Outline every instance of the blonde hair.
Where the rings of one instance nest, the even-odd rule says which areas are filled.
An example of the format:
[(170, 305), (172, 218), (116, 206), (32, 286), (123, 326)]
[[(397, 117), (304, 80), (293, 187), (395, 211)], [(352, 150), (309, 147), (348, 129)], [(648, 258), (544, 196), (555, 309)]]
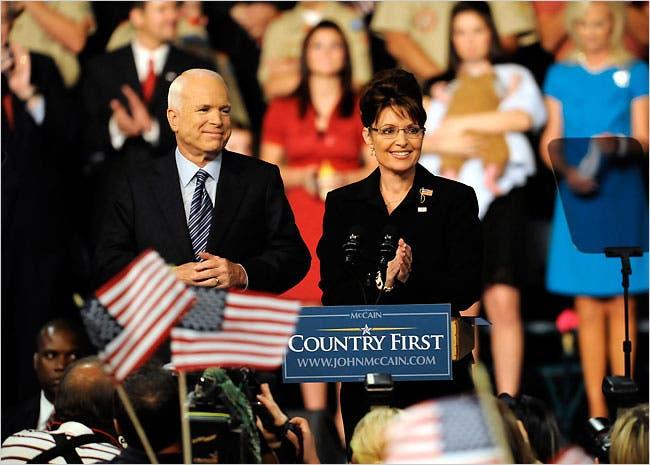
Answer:
[(613, 426), (611, 435), (610, 462), (614, 464), (625, 463), (648, 463), (649, 459), (649, 430), (648, 432), (649, 413), (648, 404), (642, 404), (626, 411), (617, 419)]
[(399, 409), (387, 407), (379, 407), (372, 410), (364, 416), (356, 426), (350, 444), (352, 451), (352, 461), (355, 463), (382, 463), (385, 450), (385, 432), (387, 425), (401, 413)]
[(621, 66), (626, 64), (631, 60), (632, 56), (625, 49), (623, 45), (623, 40), (625, 21), (625, 2), (608, 1), (572, 1), (567, 3), (565, 14), (565, 27), (570, 37), (576, 46), (576, 50), (571, 53), (568, 58), (573, 61), (580, 61), (584, 54), (582, 50), (583, 46), (579, 36), (576, 31), (575, 22), (583, 18), (588, 8), (595, 3), (601, 3), (607, 6), (610, 12), (612, 19), (612, 32), (610, 36), (610, 47), (613, 64)]

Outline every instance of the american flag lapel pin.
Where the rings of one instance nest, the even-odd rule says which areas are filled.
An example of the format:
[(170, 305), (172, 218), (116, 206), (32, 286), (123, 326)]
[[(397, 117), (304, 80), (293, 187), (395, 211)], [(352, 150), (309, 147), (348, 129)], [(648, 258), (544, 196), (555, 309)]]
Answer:
[[(434, 194), (432, 189), (427, 189), (422, 187), (419, 191), (420, 197), (420, 204), (424, 204), (425, 200), (426, 202), (426, 197), (430, 197)], [(418, 212), (420, 213), (425, 212), (427, 211), (427, 207), (419, 206), (418, 207)]]

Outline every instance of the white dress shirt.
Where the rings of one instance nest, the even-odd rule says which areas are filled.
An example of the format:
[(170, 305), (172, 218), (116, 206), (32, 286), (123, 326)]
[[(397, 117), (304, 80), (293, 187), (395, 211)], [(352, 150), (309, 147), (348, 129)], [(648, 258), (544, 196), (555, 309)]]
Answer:
[(182, 196), (186, 219), (189, 222), (190, 213), (192, 200), (196, 185), (196, 173), (202, 169), (208, 173), (205, 183), (205, 188), (211, 201), (213, 208), (215, 204), (217, 185), (221, 169), (221, 165), (222, 157), (221, 153), (202, 168), (196, 165), (183, 156), (177, 147), (175, 153), (175, 158), (179, 176)]
[(35, 429), (41, 430), (45, 430), (48, 421), (54, 410), (54, 405), (47, 399), (43, 390), (41, 390), (40, 397), (40, 402), (38, 422)]

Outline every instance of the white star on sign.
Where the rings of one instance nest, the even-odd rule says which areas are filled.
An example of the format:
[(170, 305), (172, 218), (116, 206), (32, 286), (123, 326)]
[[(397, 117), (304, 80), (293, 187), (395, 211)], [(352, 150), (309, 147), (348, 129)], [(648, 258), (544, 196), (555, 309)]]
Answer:
[(370, 332), (372, 328), (368, 327), (367, 322), (364, 327), (360, 328), (362, 332), (362, 335), (371, 335)]

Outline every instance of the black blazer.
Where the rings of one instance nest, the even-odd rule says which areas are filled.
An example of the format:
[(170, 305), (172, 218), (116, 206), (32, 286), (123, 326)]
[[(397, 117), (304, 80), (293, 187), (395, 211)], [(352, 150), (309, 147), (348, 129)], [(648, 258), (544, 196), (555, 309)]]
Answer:
[(40, 394), (23, 402), (17, 406), (12, 408), (3, 407), (1, 439), (3, 441), (13, 434), (26, 429), (37, 429), (40, 411)]
[[(406, 284), (398, 284), (393, 292), (382, 297), (381, 303), (451, 303), (453, 313), (466, 309), (480, 298), (481, 290), (482, 237), (475, 192), (466, 185), (435, 176), (418, 164), (413, 187), (401, 204), (389, 216), (379, 190), (380, 173), (378, 168), (364, 180), (331, 192), (327, 197), (322, 236), (317, 249), (321, 264), (321, 288), (323, 292), (322, 302), (326, 305), (343, 305), (364, 304), (364, 297), (358, 281), (365, 289), (367, 303), (374, 303), (377, 295), (374, 279), (378, 265), (379, 246), (384, 229), (390, 224), (412, 249), (413, 257), (412, 272)], [(342, 246), (353, 228), (361, 230), (361, 263), (357, 271), (345, 266)], [(431, 195), (420, 195), (420, 188), (431, 190)], [(372, 274), (370, 283), (365, 279), (368, 273)]]
[[(295, 285), (305, 276), (310, 264), (310, 255), (295, 224), (294, 217), (285, 195), (278, 167), (259, 160), (223, 150), (221, 172), (219, 177), (207, 251), (243, 265), (248, 275), (250, 289), (280, 293)], [(192, 248), (182, 201), (181, 189), (174, 154), (166, 156), (141, 165), (128, 164), (116, 175), (97, 240), (94, 258), (96, 282), (100, 284), (115, 274), (143, 250), (150, 247), (158, 251), (168, 263), (179, 265), (195, 260)]]
[[(413, 187), (401, 204), (389, 216), (379, 189), (380, 175), (379, 168), (365, 179), (329, 193), (326, 202), (322, 237), (317, 249), (321, 264), (321, 286), (324, 305), (357, 305), (375, 302), (378, 292), (374, 284), (374, 277), (378, 268), (378, 249), (387, 224), (412, 247), (413, 259), (411, 276), (405, 284), (396, 284), (392, 292), (382, 296), (381, 304), (398, 304), (450, 303), (453, 313), (466, 309), (480, 298), (481, 288), (482, 239), (477, 200), (473, 189), (463, 184), (435, 176), (418, 164)], [(466, 358), (453, 364), (454, 381), (395, 382), (390, 405), (402, 408), (429, 398), (459, 393), (472, 388), (469, 372), (470, 358)], [(362, 383), (343, 383), (341, 391), (341, 406), (348, 444), (356, 425), (370, 408), (370, 401)], [(361, 231), (359, 268), (352, 269), (345, 264), (342, 246), (352, 230)], [(429, 189), (432, 195), (421, 195), (421, 189)]]
[[(84, 144), (86, 155), (101, 153), (106, 158), (116, 153), (111, 144), (108, 125), (112, 112), (110, 105), (111, 99), (119, 99), (128, 110), (128, 103), (121, 90), (122, 85), (128, 84), (142, 99), (142, 88), (137, 73), (131, 44), (111, 52), (93, 58), (87, 65), (82, 76), (81, 85), (86, 125)], [(159, 145), (153, 146), (140, 137), (128, 138), (119, 152), (128, 157), (141, 156), (163, 156), (175, 147), (175, 138), (167, 122), (166, 114), (168, 90), (173, 79), (188, 69), (203, 68), (214, 70), (214, 65), (170, 45), (168, 56), (163, 69), (157, 80), (153, 96), (148, 108), (151, 116), (157, 119), (160, 126)]]

